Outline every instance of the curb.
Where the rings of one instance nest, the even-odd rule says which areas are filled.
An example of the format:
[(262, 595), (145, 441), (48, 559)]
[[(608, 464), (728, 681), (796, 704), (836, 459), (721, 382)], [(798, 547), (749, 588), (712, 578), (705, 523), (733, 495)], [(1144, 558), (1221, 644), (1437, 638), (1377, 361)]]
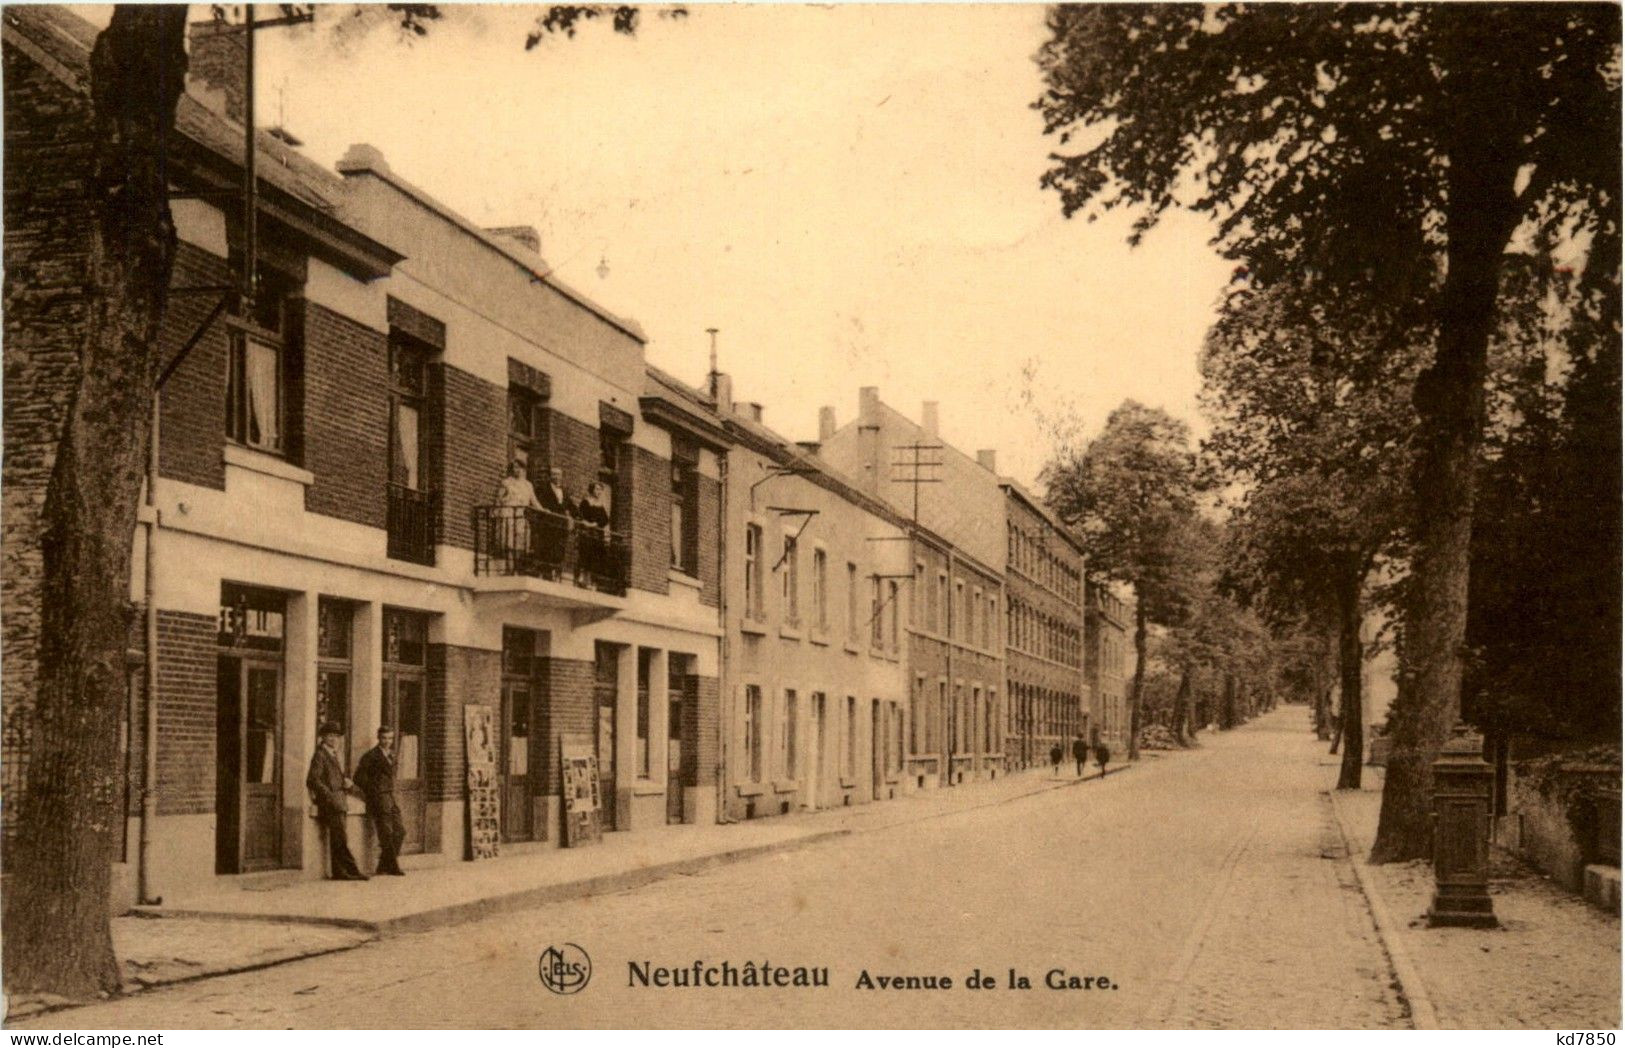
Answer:
[(1413, 1027), (1419, 1030), (1436, 1030), (1441, 1029), (1436, 1011), (1420, 974), (1400, 938), (1399, 928), (1365, 866), (1356, 854), (1343, 818), (1336, 790), (1326, 790), (1334, 820), (1351, 866), (1370, 910), (1383, 948), (1389, 959), (1399, 991), (1409, 1009)]

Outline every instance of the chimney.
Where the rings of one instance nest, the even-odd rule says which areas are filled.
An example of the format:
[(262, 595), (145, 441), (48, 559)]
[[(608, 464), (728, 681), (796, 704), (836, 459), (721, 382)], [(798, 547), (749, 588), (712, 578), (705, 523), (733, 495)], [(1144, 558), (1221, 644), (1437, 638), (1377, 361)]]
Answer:
[(245, 31), (242, 27), (212, 20), (192, 22), (188, 29), (189, 43), (188, 80), (195, 96), (211, 109), (240, 124), (245, 123), (246, 77)]
[(802, 451), (810, 455), (816, 455), (820, 451), (821, 445), (818, 441), (797, 441), (796, 444)]
[(734, 410), (731, 379), (730, 374), (714, 371), (710, 375), (710, 395), (718, 412), (725, 415), (732, 414)]
[(377, 175), (386, 175), (390, 173), (390, 168), (381, 151), (372, 145), (363, 143), (352, 143), (334, 167), (342, 175), (347, 176), (366, 173)]
[(836, 429), (835, 410), (832, 406), (823, 406), (819, 408), (818, 425), (818, 438), (820, 442), (828, 441), (833, 435)]
[(860, 388), (859, 420), (860, 426), (871, 427), (877, 427), (880, 422), (880, 401), (878, 387), (870, 386)]
[(533, 226), (523, 225), (498, 227), (489, 227), (484, 231), (497, 237), (519, 243), (535, 254), (540, 254), (540, 240), (538, 231)]
[(938, 401), (926, 401), (922, 403), (921, 414), (921, 427), (927, 436), (937, 439), (939, 432)]
[(992, 473), (997, 474), (996, 457), (996, 451), (993, 449), (982, 449), (977, 451), (976, 456), (978, 463), (985, 469)]
[(743, 405), (743, 414), (752, 421), (757, 423), (761, 423), (763, 419), (763, 405), (759, 402), (748, 402)]

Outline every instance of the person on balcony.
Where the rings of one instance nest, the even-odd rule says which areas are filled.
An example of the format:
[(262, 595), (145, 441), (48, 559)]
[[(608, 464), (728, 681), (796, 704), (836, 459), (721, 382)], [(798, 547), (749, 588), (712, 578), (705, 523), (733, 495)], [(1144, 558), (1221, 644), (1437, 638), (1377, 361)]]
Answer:
[(543, 512), (538, 528), (537, 549), (543, 575), (551, 579), (557, 579), (565, 557), (567, 540), (575, 508), (563, 486), (563, 471), (556, 467), (549, 470), (548, 483), (539, 493), (540, 505)]
[(495, 524), (494, 546), (509, 560), (510, 566), (523, 570), (531, 555), (528, 510), (538, 510), (542, 508), (532, 483), (526, 476), (524, 462), (516, 459), (509, 466), (508, 474), (501, 481), (496, 495), (497, 505), (502, 508)]
[(602, 482), (595, 481), (589, 484), (586, 497), (580, 503), (578, 513), (582, 526), (582, 532), (576, 582), (581, 585), (583, 570), (591, 582), (614, 576), (613, 552), (610, 541), (609, 528), (612, 517), (607, 493)]

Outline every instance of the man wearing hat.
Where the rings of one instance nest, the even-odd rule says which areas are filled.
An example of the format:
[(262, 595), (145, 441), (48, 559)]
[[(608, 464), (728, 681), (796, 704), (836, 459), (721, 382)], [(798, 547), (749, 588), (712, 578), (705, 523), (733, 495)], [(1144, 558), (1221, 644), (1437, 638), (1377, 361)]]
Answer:
[(358, 867), (348, 847), (346, 828), (347, 804), (346, 790), (351, 785), (337, 751), (344, 732), (339, 725), (330, 723), (321, 726), (320, 742), (312, 759), (306, 782), (317, 810), (317, 820), (327, 835), (330, 855), (329, 877), (333, 880), (368, 880)]
[(375, 875), (405, 876), (398, 862), (399, 850), (406, 834), (397, 802), (394, 795), (395, 763), (393, 752), (396, 734), (390, 725), (381, 725), (377, 733), (377, 745), (362, 756), (357, 766), (354, 779), (363, 796), (378, 841), (380, 853)]

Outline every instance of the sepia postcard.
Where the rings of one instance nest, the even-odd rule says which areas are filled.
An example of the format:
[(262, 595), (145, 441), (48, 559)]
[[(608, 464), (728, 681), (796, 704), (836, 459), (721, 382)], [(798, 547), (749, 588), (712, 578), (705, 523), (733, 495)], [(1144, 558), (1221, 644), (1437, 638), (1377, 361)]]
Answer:
[[(200, 1029), (1556, 1030), (1559, 1044), (1610, 1045), (1621, 1022), (1620, 7), (1554, 4), (4, 5), (4, 47), (3, 873), (5, 1026), (12, 1043), (147, 1045)], [(125, 1039), (32, 1041), (23, 1031), (96, 1031)]]

